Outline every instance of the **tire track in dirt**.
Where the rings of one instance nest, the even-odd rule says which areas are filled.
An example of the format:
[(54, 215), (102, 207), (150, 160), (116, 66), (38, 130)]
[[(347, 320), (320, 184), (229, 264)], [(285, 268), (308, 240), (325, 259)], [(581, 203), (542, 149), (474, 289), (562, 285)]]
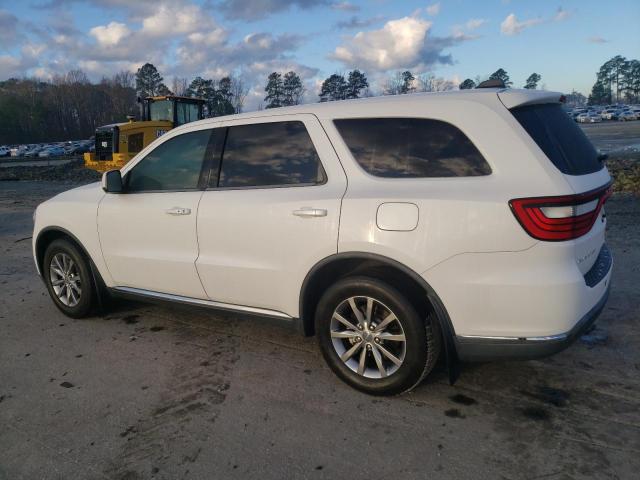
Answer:
[[(138, 422), (122, 431), (120, 435), (126, 442), (109, 469), (105, 473), (118, 480), (133, 480), (145, 478), (183, 478), (189, 474), (189, 465), (197, 461), (202, 452), (202, 444), (208, 440), (209, 434), (203, 433), (202, 422), (209, 422), (212, 427), (204, 430), (214, 435), (216, 419), (222, 410), (230, 384), (231, 371), (238, 358), (236, 351), (239, 339), (232, 336), (204, 330), (185, 324), (172, 322), (165, 333), (172, 336), (179, 351), (172, 369), (169, 382), (160, 396), (161, 400), (151, 412), (145, 412)], [(163, 323), (171, 322), (171, 312), (167, 310), (144, 316)], [(153, 327), (139, 335), (155, 335), (165, 328)]]

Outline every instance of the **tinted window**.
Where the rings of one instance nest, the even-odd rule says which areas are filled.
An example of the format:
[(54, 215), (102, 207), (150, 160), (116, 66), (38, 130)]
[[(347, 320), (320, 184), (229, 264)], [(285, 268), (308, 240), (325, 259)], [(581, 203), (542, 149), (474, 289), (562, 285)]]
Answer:
[(599, 160), (597, 152), (586, 136), (571, 118), (565, 115), (560, 104), (540, 104), (511, 109), (511, 112), (555, 166), (563, 173), (571, 175), (580, 175), (593, 173), (604, 167)]
[(487, 175), (491, 173), (491, 169), (475, 146), (459, 129), (448, 123), (436, 120), (407, 118), (372, 118), (368, 119), (344, 119), (335, 121), (336, 126), (357, 162), (369, 173), (376, 176), (397, 178), (406, 177), (451, 177)]
[(220, 187), (272, 186), (283, 185), (316, 184), (324, 182), (325, 176), (319, 158), (303, 123), (298, 121), (289, 121), (238, 126), (229, 128), (223, 156), (219, 182)]
[(129, 191), (174, 190), (188, 190), (197, 188), (203, 161), (212, 130), (203, 130), (177, 136), (161, 144), (148, 154), (127, 174), (127, 186)]

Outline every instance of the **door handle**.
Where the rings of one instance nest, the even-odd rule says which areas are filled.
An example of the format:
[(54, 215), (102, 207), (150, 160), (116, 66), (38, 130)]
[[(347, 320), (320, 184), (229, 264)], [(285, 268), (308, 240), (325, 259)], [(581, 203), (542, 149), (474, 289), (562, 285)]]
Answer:
[(292, 211), (293, 215), (301, 217), (322, 217), (327, 216), (327, 209), (319, 209), (308, 207), (302, 207), (301, 209)]
[(187, 215), (191, 214), (191, 209), (182, 207), (175, 207), (165, 210), (165, 213), (171, 215), (176, 216), (183, 215)]

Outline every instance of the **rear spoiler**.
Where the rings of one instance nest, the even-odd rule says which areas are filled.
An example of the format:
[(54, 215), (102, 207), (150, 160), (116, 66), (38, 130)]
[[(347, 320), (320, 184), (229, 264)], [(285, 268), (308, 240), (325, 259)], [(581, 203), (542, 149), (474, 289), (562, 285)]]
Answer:
[(564, 94), (557, 92), (543, 91), (539, 90), (519, 89), (506, 89), (498, 91), (497, 94), (500, 100), (507, 109), (511, 109), (520, 106), (536, 104), (561, 103), (563, 100)]

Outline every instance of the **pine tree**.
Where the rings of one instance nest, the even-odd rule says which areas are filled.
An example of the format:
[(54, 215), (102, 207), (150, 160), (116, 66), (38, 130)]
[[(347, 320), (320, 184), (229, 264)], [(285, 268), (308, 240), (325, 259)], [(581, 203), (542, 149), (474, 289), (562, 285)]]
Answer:
[(610, 103), (611, 97), (611, 91), (609, 87), (601, 80), (603, 79), (598, 79), (594, 85), (593, 85), (591, 93), (588, 98), (588, 105), (596, 105), (601, 104)]
[(407, 70), (401, 73), (402, 83), (400, 87), (400, 94), (405, 94), (413, 92), (416, 89), (413, 85), (415, 78), (411, 72)]
[(301, 100), (305, 90), (299, 75), (292, 71), (288, 71), (284, 76), (283, 85), (283, 105), (290, 106), (299, 104)]
[(459, 85), (459, 89), (461, 90), (466, 89), (472, 89), (476, 87), (476, 83), (471, 79), (467, 78)]
[(161, 88), (164, 87), (162, 90), (169, 90), (163, 83), (163, 78), (158, 71), (155, 66), (149, 63), (147, 63), (137, 70), (135, 78), (137, 96), (144, 98), (150, 96), (160, 95)]
[(534, 72), (526, 79), (526, 83), (524, 87), (526, 89), (536, 89), (538, 84), (542, 77), (538, 74)]
[(216, 100), (215, 95), (215, 90), (213, 86), (213, 81), (209, 79), (203, 79), (202, 77), (198, 76), (191, 82), (186, 91), (186, 95), (191, 97), (202, 98), (205, 102), (205, 116), (212, 116), (215, 109)]
[(347, 94), (347, 83), (345, 80), (344, 76), (337, 74), (333, 74), (326, 79), (321, 86), (320, 99), (321, 102), (340, 100), (345, 99)]
[(355, 69), (349, 73), (348, 79), (346, 87), (346, 93), (345, 98), (352, 99), (359, 98), (362, 91), (367, 89), (369, 86), (369, 84), (365, 74), (357, 69)]
[(509, 76), (505, 70), (501, 68), (499, 69), (489, 76), (490, 79), (497, 79), (502, 80), (505, 86), (505, 87), (509, 87), (513, 84), (510, 80)]
[(224, 77), (217, 82), (217, 88), (213, 86), (213, 95), (212, 108), (209, 116), (215, 117), (232, 114), (236, 112), (233, 103), (232, 82), (230, 77)]
[(267, 94), (264, 99), (267, 103), (266, 108), (277, 108), (283, 106), (283, 102), (284, 98), (283, 93), (283, 85), (282, 74), (274, 72), (269, 75), (265, 91)]

